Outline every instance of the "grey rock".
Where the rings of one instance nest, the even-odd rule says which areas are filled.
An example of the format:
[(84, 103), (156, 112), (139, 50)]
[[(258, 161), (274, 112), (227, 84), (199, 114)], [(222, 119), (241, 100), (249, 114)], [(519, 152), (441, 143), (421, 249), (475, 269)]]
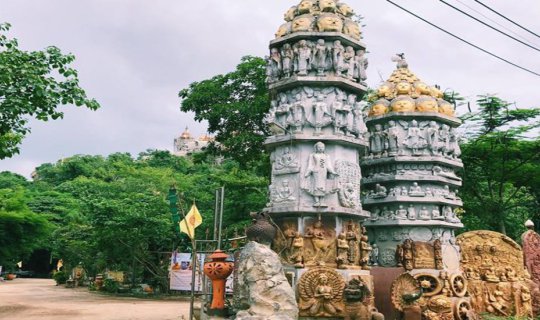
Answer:
[(238, 279), (234, 293), (234, 306), (237, 311), (235, 319), (240, 320), (291, 320), (298, 319), (298, 308), (295, 297), (294, 291), (287, 280), (279, 256), (266, 245), (251, 241), (242, 249), (239, 257), (237, 271)]

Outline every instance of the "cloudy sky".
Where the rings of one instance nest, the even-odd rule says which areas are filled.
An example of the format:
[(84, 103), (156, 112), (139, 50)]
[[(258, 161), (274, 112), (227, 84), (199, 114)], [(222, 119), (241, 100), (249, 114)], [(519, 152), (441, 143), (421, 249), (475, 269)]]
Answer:
[[(24, 140), (20, 155), (0, 162), (0, 171), (9, 170), (28, 176), (37, 165), (77, 154), (109, 154), (115, 152), (129, 152), (135, 155), (147, 149), (172, 149), (173, 138), (187, 126), (197, 135), (206, 133), (205, 123), (195, 123), (192, 115), (179, 112), (178, 91), (193, 82), (233, 70), (243, 55), (265, 56), (268, 42), (282, 22), (283, 12), (299, 1), (295, 0), (66, 0), (0, 0), (0, 21), (10, 22), (13, 26), (10, 34), (18, 39), (22, 49), (35, 50), (54, 45), (75, 55), (82, 85), (90, 96), (98, 100), (103, 107), (95, 112), (74, 107), (65, 107), (65, 119), (46, 123), (31, 121), (32, 133)], [(395, 65), (389, 60), (397, 51), (406, 53), (410, 68), (427, 83), (453, 89), (472, 99), (476, 94), (495, 93), (523, 108), (537, 106), (539, 96), (540, 78), (503, 63), (456, 40), (400, 10), (385, 0), (348, 0), (349, 4), (365, 18), (364, 39), (369, 51), (368, 85), (375, 86), (389, 76)], [(397, 3), (452, 32), (492, 52), (540, 73), (540, 53), (485, 27), (435, 0), (393, 0)], [(536, 0), (481, 0), (486, 4), (539, 34), (540, 1)], [(509, 29), (524, 41), (540, 48), (540, 38), (525, 32), (483, 9), (473, 0), (446, 0), (478, 16), (471, 8)]]

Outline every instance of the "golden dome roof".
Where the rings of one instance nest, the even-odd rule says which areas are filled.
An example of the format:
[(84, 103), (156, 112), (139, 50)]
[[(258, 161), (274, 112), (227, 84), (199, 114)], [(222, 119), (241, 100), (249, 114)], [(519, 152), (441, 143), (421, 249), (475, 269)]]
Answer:
[(284, 15), (284, 20), (287, 22), (280, 27), (276, 33), (276, 39), (286, 35), (298, 32), (341, 32), (357, 40), (361, 40), (361, 33), (359, 23), (353, 20), (355, 14), (352, 8), (345, 3), (334, 0), (302, 0), (299, 4), (290, 8)]
[(180, 136), (180, 139), (186, 139), (184, 140), (191, 139), (192, 139), (192, 136), (190, 132), (189, 131), (188, 127), (186, 127), (184, 131)]
[(389, 112), (436, 112), (451, 116), (455, 115), (453, 105), (443, 99), (443, 92), (436, 86), (429, 86), (420, 80), (414, 73), (409, 70), (408, 65), (403, 54), (399, 54), (392, 60), (397, 62), (397, 67), (390, 76), (388, 80), (381, 84), (374, 94), (370, 98), (372, 102), (369, 114), (369, 116), (377, 116)]

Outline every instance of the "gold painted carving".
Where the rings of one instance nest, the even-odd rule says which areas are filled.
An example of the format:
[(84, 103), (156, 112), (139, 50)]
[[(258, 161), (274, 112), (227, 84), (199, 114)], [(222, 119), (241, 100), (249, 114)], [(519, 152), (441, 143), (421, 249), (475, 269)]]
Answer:
[(508, 237), (498, 233), (489, 231), (473, 231), (458, 236), (457, 241), (461, 248), (462, 260), (462, 266), (465, 271), (465, 275), (468, 281), (468, 292), (470, 296), (472, 307), (479, 313), (486, 312), (498, 316), (510, 317), (515, 316), (532, 318), (532, 301), (530, 288), (524, 268), (523, 254), (518, 244)]
[(422, 291), (420, 287), (420, 283), (413, 276), (408, 273), (403, 273), (397, 278), (393, 281), (391, 291), (391, 298), (393, 306), (398, 310), (403, 312), (406, 308), (411, 308), (425, 304), (425, 300), (422, 297)]
[(342, 314), (344, 310), (343, 294), (345, 286), (345, 282), (342, 276), (332, 268), (322, 266), (311, 268), (301, 276), (298, 284), (300, 316), (315, 317), (327, 317), (338, 316)]

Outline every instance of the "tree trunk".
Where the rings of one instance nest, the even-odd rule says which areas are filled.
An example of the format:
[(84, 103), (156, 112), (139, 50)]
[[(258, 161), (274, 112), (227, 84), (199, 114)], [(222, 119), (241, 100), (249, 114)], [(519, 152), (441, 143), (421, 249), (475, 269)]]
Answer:
[(499, 229), (500, 233), (505, 234), (503, 235), (507, 235), (506, 230), (505, 222), (503, 218), (501, 217), (499, 221)]

